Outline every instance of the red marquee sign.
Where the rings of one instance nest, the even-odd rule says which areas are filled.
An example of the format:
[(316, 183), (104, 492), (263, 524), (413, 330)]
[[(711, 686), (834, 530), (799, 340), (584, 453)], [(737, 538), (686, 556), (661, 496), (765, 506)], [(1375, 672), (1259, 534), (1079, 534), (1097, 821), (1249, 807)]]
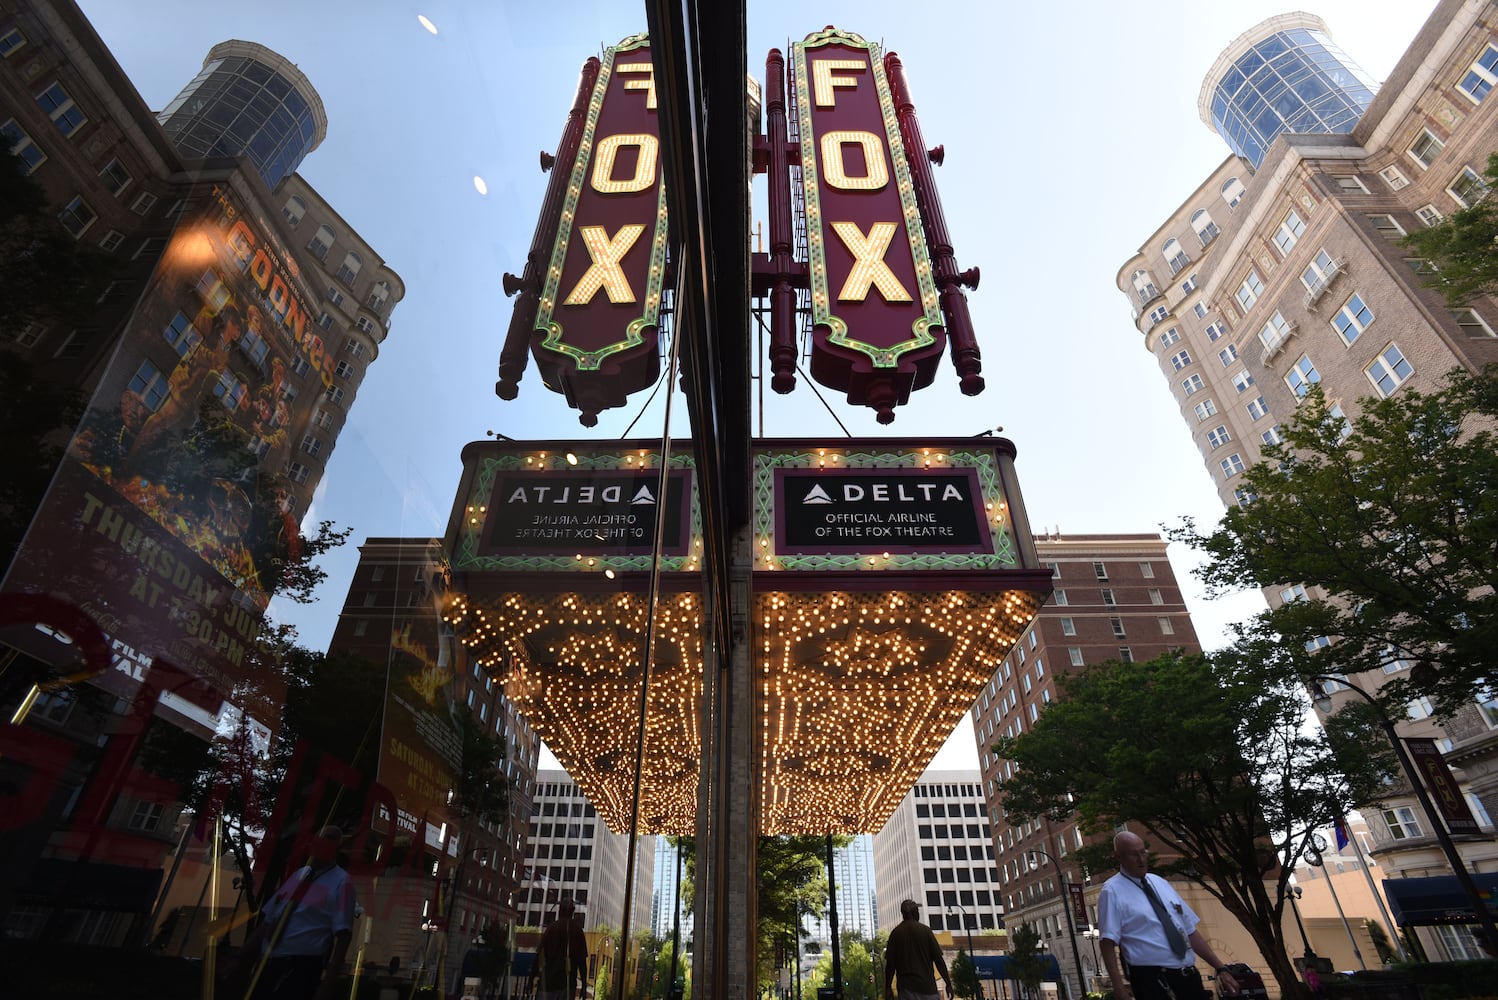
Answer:
[(882, 424), (894, 420), (893, 407), (906, 403), (912, 390), (931, 383), (945, 344), (945, 330), (911, 174), (879, 48), (850, 33), (830, 27), (792, 46), (796, 114), (799, 122), (801, 174), (806, 216), (813, 328), (812, 375), (823, 384), (847, 393), (850, 402), (875, 408)]

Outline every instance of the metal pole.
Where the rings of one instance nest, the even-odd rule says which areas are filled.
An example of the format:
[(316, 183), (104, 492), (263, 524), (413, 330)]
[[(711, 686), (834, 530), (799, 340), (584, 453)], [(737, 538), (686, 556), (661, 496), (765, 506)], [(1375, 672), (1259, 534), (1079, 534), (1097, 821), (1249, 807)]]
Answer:
[(828, 833), (825, 839), (825, 849), (828, 883), (829, 909), (829, 923), (832, 953), (832, 969), (835, 1000), (843, 1000), (844, 994), (842, 975), (836, 896), (836, 883), (834, 865), (834, 848), (832, 835)]
[(1324, 860), (1318, 851), (1312, 864), (1322, 868), (1331, 895), (1357, 961), (1362, 969), (1366, 970), (1367, 966), (1359, 949), (1356, 940), (1336, 892), (1331, 878), (1331, 874), (1324, 866)]
[(679, 837), (675, 845), (676, 876), (675, 883), (672, 941), (672, 957), (670, 981), (667, 988), (666, 1000), (675, 1000), (676, 992), (677, 969), (679, 960), (680, 942), (682, 862), (681, 842)]
[(1044, 856), (1057, 865), (1061, 886), (1061, 897), (1067, 920), (1068, 932), (1075, 965), (1079, 991), (1072, 1000), (1079, 1000), (1084, 991), (1085, 980), (1081, 962), (1080, 953), (1076, 940), (1075, 924), (1067, 879), (1058, 862), (1042, 849), (1030, 849), (1029, 854)]
[(1482, 931), (1480, 944), (1489, 955), (1498, 954), (1498, 927), (1488, 909), (1484, 898), (1475, 885), (1430, 799), (1428, 793), (1410, 759), (1393, 723), (1376, 700), (1366, 691), (1341, 679), (1325, 675), (1315, 675), (1310, 680), (1335, 682), (1356, 693), (1373, 707), (1387, 736), (1393, 747), (1401, 767), (1455, 875), (1474, 909), (1476, 920)]
[(1401, 940), (1401, 936), (1387, 909), (1382, 895), (1375, 886), (1367, 861), (1356, 835), (1349, 832), (1349, 837), (1354, 847), (1363, 874), (1371, 894), (1377, 904), (1385, 924), (1390, 931), (1392, 944), (1400, 961), (1407, 961), (1408, 957)]
[(1302, 893), (1301, 886), (1290, 886), (1287, 894), (1292, 907), (1292, 912), (1295, 918), (1304, 947), (1304, 958), (1308, 961), (1314, 959), (1316, 956), (1309, 942), (1308, 938), (1297, 903)]

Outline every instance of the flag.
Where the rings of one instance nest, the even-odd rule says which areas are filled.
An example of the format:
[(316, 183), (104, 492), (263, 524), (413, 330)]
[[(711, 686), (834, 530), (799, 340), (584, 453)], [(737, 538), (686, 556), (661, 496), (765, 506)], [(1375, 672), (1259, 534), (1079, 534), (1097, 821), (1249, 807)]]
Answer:
[(1350, 837), (1345, 816), (1338, 813), (1334, 828), (1334, 836), (1337, 850), (1341, 851), (1350, 843)]

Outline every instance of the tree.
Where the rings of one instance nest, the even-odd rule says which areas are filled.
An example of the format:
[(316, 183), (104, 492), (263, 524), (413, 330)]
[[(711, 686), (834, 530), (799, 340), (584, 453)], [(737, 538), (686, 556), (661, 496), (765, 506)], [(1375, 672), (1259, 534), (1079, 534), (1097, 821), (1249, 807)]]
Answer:
[[(1449, 306), (1456, 307), (1478, 296), (1498, 292), (1498, 206), (1485, 195), (1475, 199), (1470, 206), (1456, 211), (1437, 224), (1409, 234), (1400, 241), (1403, 246), (1412, 250), (1433, 264), (1424, 283), (1443, 294)], [(1490, 155), (1484, 173), (1490, 186), (1498, 182), (1498, 153)]]
[(959, 950), (950, 968), (955, 994), (960, 997), (972, 998), (979, 996), (979, 981), (976, 965), (973, 958), (964, 950)]
[[(1353, 803), (1371, 801), (1395, 767), (1385, 743), (1366, 728), (1366, 716), (1337, 716), (1328, 733), (1304, 726), (1308, 704), (1297, 681), (1305, 654), (1299, 647), (1249, 635), (1212, 657), (1175, 651), (1145, 663), (1109, 661), (1059, 679), (1063, 694), (1025, 735), (998, 742), (994, 752), (1015, 762), (1015, 776), (999, 786), (1011, 823), (1043, 815), (1062, 821), (1076, 814), (1084, 831), (1101, 832), (1128, 821), (1145, 828), (1173, 862), (1156, 866), (1162, 874), (1179, 874), (1202, 886), (1251, 934), (1286, 997), (1303, 990), (1287, 952), (1282, 923), (1288, 879), (1311, 831), (1331, 822)], [(1087, 856), (1092, 868), (1109, 867), (1094, 850)]]
[[(876, 980), (873, 958), (870, 950), (871, 944), (856, 932), (841, 935), (840, 959), (844, 1000), (879, 1000), (883, 995), (883, 982)], [(811, 973), (810, 991), (813, 996), (818, 986), (832, 986), (832, 949), (825, 949)]]
[(65, 448), (66, 435), (61, 429), (74, 427), (82, 414), (84, 402), (80, 391), (35, 379), (31, 365), (16, 354), (0, 350), (0, 451), (11, 457), (5, 477), (0, 477), (0, 577), (5, 573), (47, 489)]
[(1260, 629), (1317, 648), (1310, 673), (1360, 673), (1406, 659), (1423, 665), (1396, 680), (1392, 694), (1404, 700), (1428, 694), (1446, 718), (1498, 681), (1498, 440), (1490, 429), (1498, 415), (1498, 366), (1480, 373), (1454, 372), (1440, 389), (1426, 394), (1408, 388), (1389, 398), (1359, 400), (1360, 415), (1349, 422), (1314, 388), (1282, 429), (1283, 443), (1265, 449), (1265, 460), (1245, 473), (1245, 488), (1258, 499), (1228, 512), (1213, 532), (1203, 534), (1188, 520), (1169, 537), (1206, 552), (1209, 562), (1197, 571), (1214, 594), (1250, 588), (1303, 584), (1322, 588), (1325, 599), (1295, 601), (1268, 613)]
[(1009, 936), (1009, 955), (1012, 974), (1019, 982), (1029, 996), (1037, 995), (1046, 970), (1044, 957), (1039, 948), (1039, 932), (1029, 923), (1021, 923)]

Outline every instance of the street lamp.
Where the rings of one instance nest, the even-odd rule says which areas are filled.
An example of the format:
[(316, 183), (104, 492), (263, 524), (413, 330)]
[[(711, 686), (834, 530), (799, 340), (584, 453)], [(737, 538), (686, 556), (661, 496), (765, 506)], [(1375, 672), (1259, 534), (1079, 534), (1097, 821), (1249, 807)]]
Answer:
[[(967, 912), (960, 903), (953, 903), (961, 913), (963, 920), (963, 926), (966, 932), (968, 948), (968, 956), (974, 972), (974, 982), (978, 984), (979, 1000), (983, 1000), (983, 991), (977, 973), (971, 926), (968, 920)], [(952, 910), (948, 909), (948, 915)]]
[(1303, 895), (1303, 889), (1298, 885), (1288, 886), (1287, 893), (1304, 947), (1304, 962), (1308, 967), (1317, 957), (1309, 942), (1298, 907), (1297, 902)]
[(1043, 850), (1031, 848), (1028, 852), (1028, 859), (1032, 871), (1036, 868), (1036, 855), (1043, 856), (1056, 865), (1060, 879), (1063, 906), (1067, 919), (1068, 934), (1075, 963), (1079, 991), (1078, 997), (1086, 990), (1079, 949), (1076, 940), (1076, 933), (1068, 882), (1064, 873), (1055, 859)]
[(1101, 933), (1098, 927), (1090, 927), (1082, 932), (1082, 936), (1089, 940), (1093, 958), (1093, 979), (1101, 979), (1102, 975), (1097, 943)]
[(1473, 907), (1477, 921), (1482, 930), (1481, 945), (1489, 955), (1498, 954), (1498, 927), (1441, 821), (1392, 721), (1375, 698), (1367, 692), (1341, 678), (1327, 675), (1314, 675), (1309, 679), (1317, 683), (1313, 700), (1323, 714), (1330, 714), (1331, 703), (1330, 694), (1323, 685), (1327, 682), (1337, 684), (1357, 694), (1371, 706), (1395, 752), (1402, 770), (1455, 875)]

